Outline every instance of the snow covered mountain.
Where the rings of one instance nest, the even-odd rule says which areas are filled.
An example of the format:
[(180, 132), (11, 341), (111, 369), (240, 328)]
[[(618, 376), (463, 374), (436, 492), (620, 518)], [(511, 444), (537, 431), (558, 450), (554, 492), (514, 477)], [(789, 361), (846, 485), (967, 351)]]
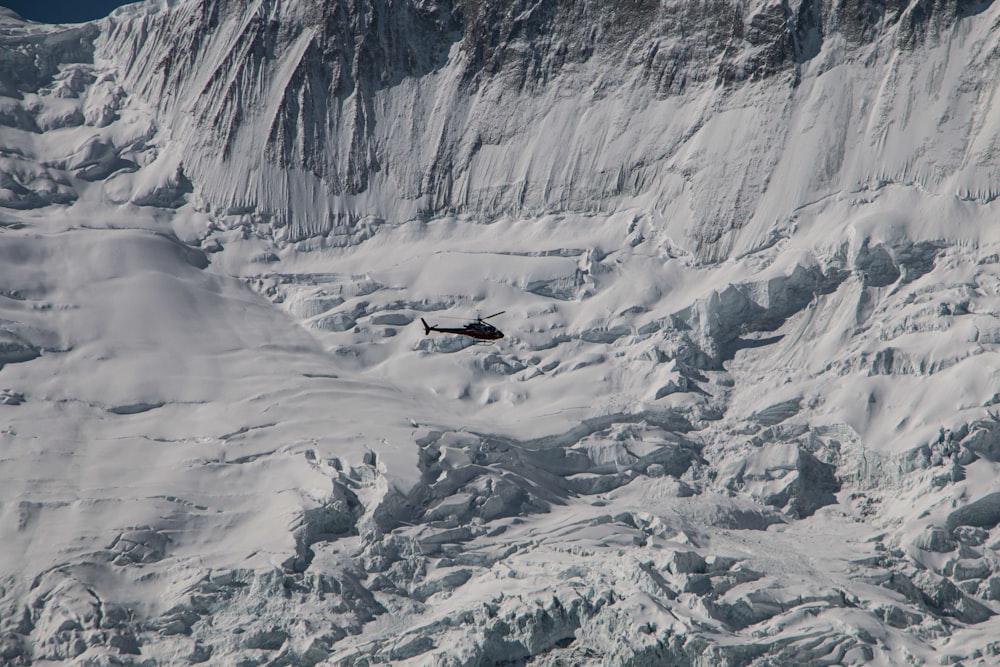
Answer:
[[(5, 665), (715, 665), (996, 664), (1000, 659), (1000, 229), (996, 224), (1000, 186), (1000, 8), (985, 0), (604, 2), (431, 0), (148, 0), (87, 25), (41, 26), (0, 8), (0, 661)], [(505, 339), (480, 347), (461, 337), (424, 334), (420, 318), (436, 324), (498, 312)]]

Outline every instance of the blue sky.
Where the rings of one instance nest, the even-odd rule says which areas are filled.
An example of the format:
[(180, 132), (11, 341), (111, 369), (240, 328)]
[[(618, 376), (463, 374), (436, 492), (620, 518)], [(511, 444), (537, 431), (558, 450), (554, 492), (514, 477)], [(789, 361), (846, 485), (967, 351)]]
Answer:
[(115, 8), (136, 0), (0, 0), (0, 6), (12, 9), (24, 18), (34, 21), (50, 23), (64, 23), (79, 22), (105, 17)]

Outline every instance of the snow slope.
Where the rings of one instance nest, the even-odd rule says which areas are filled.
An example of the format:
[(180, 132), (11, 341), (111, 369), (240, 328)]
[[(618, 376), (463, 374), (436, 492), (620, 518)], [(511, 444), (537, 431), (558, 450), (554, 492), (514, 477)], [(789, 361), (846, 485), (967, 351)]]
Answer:
[[(991, 3), (644, 3), (612, 9), (604, 3), (362, 2), (168, 0), (128, 6), (99, 23), (44, 27), (0, 11), (0, 665), (635, 664), (711, 665), (994, 664), (1000, 591), (1000, 426), (996, 355), (1000, 329), (996, 69), (1000, 11)], [(420, 317), (439, 325), (499, 311), (505, 339), (488, 345), (423, 332)]]
[(605, 213), (638, 209), (659, 229), (703, 258), (720, 259), (754, 248), (797, 209), (837, 193), (900, 183), (985, 203), (996, 195), (995, 29), (988, 3), (948, 3), (932, 11), (921, 2), (892, 7), (791, 3), (787, 7), (755, 2), (640, 3), (613, 8), (605, 3), (513, 2), (499, 5), (365, 2), (351, 10), (346, 3), (258, 2), (243, 10), (217, 1), (188, 4), (135, 19), (123, 10), (112, 19), (100, 49), (121, 65), (121, 84), (155, 107), (181, 145), (184, 167), (214, 208), (249, 213), (282, 226), (279, 236), (292, 241), (321, 234), (347, 234), (365, 216), (391, 221), (458, 213), (488, 219), (577, 211)]

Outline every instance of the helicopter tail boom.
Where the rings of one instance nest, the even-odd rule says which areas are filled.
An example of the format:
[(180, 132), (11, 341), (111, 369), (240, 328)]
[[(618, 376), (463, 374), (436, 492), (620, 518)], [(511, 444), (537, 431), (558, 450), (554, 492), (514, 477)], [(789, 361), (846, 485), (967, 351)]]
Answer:
[(425, 329), (425, 336), (430, 334), (429, 333), (431, 332), (432, 328), (431, 326), (427, 324), (426, 320), (423, 318), (421, 318), (421, 321)]

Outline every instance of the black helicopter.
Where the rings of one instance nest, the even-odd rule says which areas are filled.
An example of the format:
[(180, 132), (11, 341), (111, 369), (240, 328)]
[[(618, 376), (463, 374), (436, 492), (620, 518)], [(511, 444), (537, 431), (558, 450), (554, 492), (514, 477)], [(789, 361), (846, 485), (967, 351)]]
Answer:
[(432, 332), (455, 334), (467, 336), (478, 340), (489, 341), (500, 339), (504, 337), (503, 332), (484, 321), (505, 313), (505, 311), (500, 311), (486, 317), (477, 317), (475, 321), (467, 323), (464, 327), (458, 328), (444, 328), (434, 325), (430, 325), (421, 317), (421, 321), (425, 329), (425, 335), (429, 335)]

